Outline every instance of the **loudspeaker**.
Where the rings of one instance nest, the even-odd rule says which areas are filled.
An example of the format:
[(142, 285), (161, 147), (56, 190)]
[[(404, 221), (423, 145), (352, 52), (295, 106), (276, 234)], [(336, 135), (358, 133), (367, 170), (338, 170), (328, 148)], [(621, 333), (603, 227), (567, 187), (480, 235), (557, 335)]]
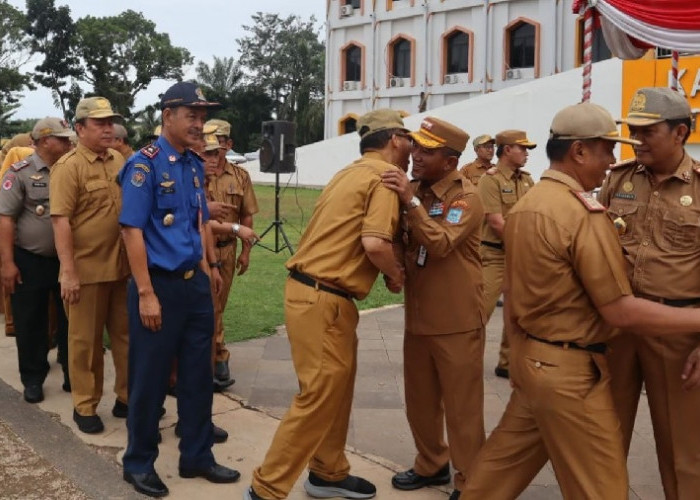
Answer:
[(294, 122), (282, 121), (268, 121), (262, 123), (262, 139), (259, 157), (260, 171), (266, 173), (295, 173), (296, 125)]

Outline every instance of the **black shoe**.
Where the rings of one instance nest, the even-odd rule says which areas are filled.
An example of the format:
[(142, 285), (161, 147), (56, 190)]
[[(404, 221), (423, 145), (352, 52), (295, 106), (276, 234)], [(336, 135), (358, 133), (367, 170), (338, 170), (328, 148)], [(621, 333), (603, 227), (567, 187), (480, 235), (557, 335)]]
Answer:
[(502, 378), (509, 379), (509, 370), (506, 368), (498, 367), (498, 365), (495, 369), (495, 375), (498, 377)]
[[(214, 443), (218, 444), (226, 442), (228, 438), (228, 433), (223, 429), (213, 424), (213, 439)], [(174, 432), (179, 439), (181, 436), (179, 424), (179, 420), (176, 424)]]
[(117, 418), (127, 418), (128, 414), (128, 405), (116, 399), (112, 411), (113, 416)]
[(123, 479), (134, 486), (134, 489), (138, 492), (151, 497), (163, 497), (168, 495), (169, 491), (167, 487), (155, 472), (134, 474), (126, 472), (123, 472)]
[(81, 416), (74, 408), (73, 418), (77, 425), (80, 431), (89, 434), (96, 434), (101, 432), (104, 430), (104, 426), (102, 422), (100, 417), (97, 415)]
[(499, 299), (496, 304), (497, 307), (503, 307), (503, 301)]
[(216, 361), (214, 369), (214, 378), (218, 380), (223, 382), (227, 381), (231, 379), (230, 371), (228, 361)]
[(392, 485), (396, 488), (402, 490), (413, 490), (432, 485), (440, 485), (449, 484), (451, 477), (449, 464), (447, 464), (433, 475), (429, 476), (423, 476), (416, 473), (413, 468), (406, 471), (395, 474), (392, 479)]
[(240, 473), (236, 470), (214, 463), (211, 467), (204, 469), (191, 469), (179, 468), (179, 475), (183, 478), (189, 478), (202, 477), (213, 483), (235, 483), (240, 477)]
[(62, 390), (69, 393), (73, 390), (72, 389), (70, 381), (68, 378), (64, 378), (64, 381), (62, 385)]
[(216, 394), (216, 392), (221, 392), (235, 383), (235, 379), (229, 379), (225, 381), (217, 380), (219, 379), (214, 378), (213, 381), (213, 390)]
[(365, 479), (356, 476), (348, 475), (345, 479), (338, 481), (327, 481), (321, 478), (312, 472), (309, 472), (308, 479), (304, 482), (304, 487), (308, 495), (317, 498), (333, 498), (338, 497), (356, 499), (362, 499), (373, 498), (376, 494), (376, 489), (374, 485)]
[(43, 390), (41, 385), (37, 384), (33, 384), (25, 387), (23, 392), (23, 396), (26, 402), (31, 403), (36, 403), (40, 402), (44, 400), (44, 395)]
[(251, 486), (245, 491), (243, 496), (243, 500), (265, 500), (256, 493)]
[(459, 500), (460, 494), (461, 494), (460, 490), (455, 489), (451, 494), (448, 500)]

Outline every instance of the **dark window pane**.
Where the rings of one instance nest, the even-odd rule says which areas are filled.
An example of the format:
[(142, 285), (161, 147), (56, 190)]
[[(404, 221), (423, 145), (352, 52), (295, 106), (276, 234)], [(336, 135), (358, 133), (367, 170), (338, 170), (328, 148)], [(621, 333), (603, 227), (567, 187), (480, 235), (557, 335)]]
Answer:
[(345, 5), (350, 5), (355, 9), (360, 9), (361, 7), (361, 0), (345, 0)]
[(346, 81), (361, 81), (362, 62), (360, 47), (354, 46), (354, 45), (347, 48), (345, 52), (346, 73), (345, 78)]
[(534, 67), (535, 61), (535, 26), (528, 23), (521, 23), (510, 30), (510, 53), (509, 68), (521, 68)]
[[(601, 27), (594, 30), (593, 37), (592, 55), (593, 63), (611, 58), (612, 54), (605, 41)], [(580, 58), (582, 65), (584, 61), (584, 42), (585, 38), (584, 31), (584, 21), (580, 20), (580, 35), (579, 42), (581, 49)]]
[(409, 40), (401, 39), (394, 44), (393, 51), (394, 62), (393, 66), (393, 76), (406, 78), (411, 76), (411, 46)]
[(457, 32), (447, 38), (447, 74), (458, 73), (464, 73), (468, 72), (469, 54), (469, 39), (467, 34), (463, 32)]
[(343, 129), (344, 129), (343, 133), (347, 134), (348, 133), (354, 132), (358, 129), (356, 128), (357, 124), (357, 121), (353, 118), (349, 118), (343, 122)]

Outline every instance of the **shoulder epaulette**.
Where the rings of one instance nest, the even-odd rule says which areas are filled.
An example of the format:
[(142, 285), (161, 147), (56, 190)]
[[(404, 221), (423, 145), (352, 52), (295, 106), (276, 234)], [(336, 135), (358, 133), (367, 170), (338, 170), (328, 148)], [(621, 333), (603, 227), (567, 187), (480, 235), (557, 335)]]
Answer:
[(29, 161), (25, 159), (23, 159), (11, 165), (12, 170), (17, 171), (19, 171), (26, 167), (30, 165)]
[(494, 175), (498, 171), (497, 167), (494, 166), (486, 170), (485, 174), (488, 175)]
[(581, 203), (585, 206), (588, 211), (593, 212), (605, 212), (606, 210), (605, 206), (600, 203), (591, 192), (583, 192), (571, 191)]
[(611, 165), (611, 170), (615, 170), (615, 169), (633, 166), (637, 165), (637, 162), (635, 158), (629, 158), (631, 159), (624, 160)]
[(153, 144), (149, 144), (151, 145), (146, 146), (139, 151), (144, 154), (146, 156), (151, 159), (155, 158), (160, 151), (160, 148), (159, 148)]

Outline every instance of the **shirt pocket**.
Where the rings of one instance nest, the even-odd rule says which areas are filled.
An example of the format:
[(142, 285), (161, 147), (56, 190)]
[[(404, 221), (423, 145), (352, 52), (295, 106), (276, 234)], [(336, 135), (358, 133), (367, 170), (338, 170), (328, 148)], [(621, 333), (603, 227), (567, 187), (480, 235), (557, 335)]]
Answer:
[(634, 204), (618, 203), (613, 203), (608, 210), (608, 214), (615, 225), (621, 241), (629, 241), (632, 237), (639, 214), (639, 206)]
[(87, 193), (87, 197), (91, 206), (100, 208), (110, 206), (112, 200), (110, 194), (110, 183), (108, 180), (100, 179), (95, 179), (86, 181), (85, 188)]
[(657, 244), (662, 248), (669, 251), (678, 250), (687, 250), (696, 249), (700, 240), (700, 212), (688, 210), (667, 210), (663, 215), (661, 222), (661, 237)]
[(156, 205), (159, 210), (168, 211), (173, 211), (177, 208), (178, 204), (178, 197), (177, 192), (173, 190), (172, 192), (163, 192), (159, 191), (156, 195)]
[(511, 191), (509, 192), (505, 192), (501, 189), (501, 199), (503, 204), (509, 207), (513, 206), (518, 200), (517, 195), (514, 189), (508, 191)]

